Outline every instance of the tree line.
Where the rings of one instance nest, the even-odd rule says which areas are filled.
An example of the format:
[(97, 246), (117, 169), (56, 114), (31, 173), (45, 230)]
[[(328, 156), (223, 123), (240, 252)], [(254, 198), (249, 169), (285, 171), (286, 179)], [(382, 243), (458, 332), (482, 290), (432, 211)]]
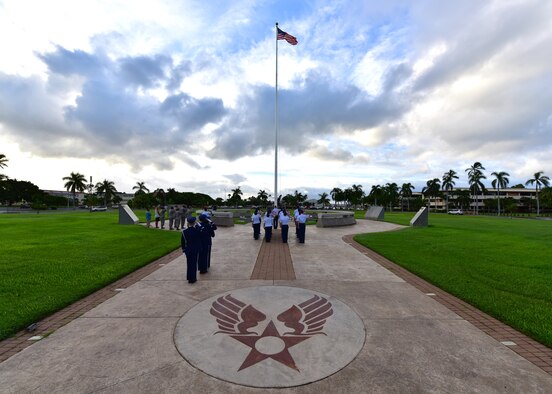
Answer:
[[(369, 192), (365, 192), (362, 185), (356, 184), (344, 189), (336, 187), (327, 192), (319, 193), (315, 204), (321, 208), (356, 208), (371, 205), (382, 205), (391, 210), (397, 207), (402, 210), (416, 210), (426, 203), (435, 210), (437, 198), (445, 198), (445, 210), (448, 211), (451, 203), (460, 208), (473, 208), (475, 214), (479, 213), (479, 197), (488, 191), (484, 183), (487, 178), (485, 167), (478, 161), (464, 170), (469, 186), (467, 190), (455, 188), (459, 175), (456, 171), (451, 169), (438, 178), (433, 178), (427, 181), (421, 192), (422, 197), (413, 195), (415, 188), (411, 183), (404, 183), (400, 186), (393, 182), (382, 185), (372, 185)], [(251, 206), (267, 206), (273, 203), (272, 196), (265, 190), (259, 190), (257, 194), (244, 199), (242, 189), (238, 186), (230, 191), (226, 199), (219, 198), (214, 199), (207, 194), (188, 192), (178, 192), (173, 187), (166, 190), (159, 188), (151, 192), (142, 181), (133, 186), (134, 196), (129, 202), (130, 207), (148, 208), (158, 205), (179, 205), (200, 206), (211, 205), (240, 207), (244, 205)], [(72, 202), (75, 208), (79, 202), (76, 197), (77, 192), (87, 192), (81, 203), (88, 206), (119, 204), (121, 200), (114, 183), (106, 179), (95, 184), (88, 183), (85, 175), (72, 171), (69, 176), (63, 177), (65, 189), (73, 194)], [(67, 200), (63, 197), (49, 196), (30, 182), (13, 180), (0, 173), (0, 201), (11, 203), (23, 200), (32, 202), (39, 205), (63, 205)], [(503, 199), (499, 191), (508, 187), (510, 174), (505, 171), (494, 171), (490, 173), (492, 187), (496, 192), (496, 200), (484, 199), (485, 209), (496, 211), (499, 215), (506, 211), (513, 211), (517, 202), (510, 198)], [(535, 188), (536, 211), (539, 216), (542, 202), (545, 208), (552, 208), (552, 190), (549, 177), (539, 170), (523, 184), (514, 185), (513, 188), (524, 188), (529, 185)], [(278, 196), (278, 203), (288, 207), (309, 206), (308, 195), (297, 190), (282, 196)], [(8, 160), (4, 154), (0, 154), (0, 169), (7, 167)], [(526, 198), (520, 202), (532, 208), (532, 199)]]

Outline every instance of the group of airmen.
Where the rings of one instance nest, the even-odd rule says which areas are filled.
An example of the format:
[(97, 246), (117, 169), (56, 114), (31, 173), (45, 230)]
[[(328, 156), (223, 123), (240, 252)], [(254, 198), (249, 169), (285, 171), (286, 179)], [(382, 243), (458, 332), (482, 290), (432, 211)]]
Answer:
[[(181, 247), (186, 257), (187, 263), (187, 279), (190, 284), (197, 282), (197, 270), (202, 274), (209, 272), (211, 256), (212, 240), (215, 236), (216, 225), (211, 219), (211, 213), (206, 207), (197, 218), (191, 215), (191, 209), (185, 206), (171, 206), (168, 212), (169, 230), (182, 230), (181, 241)], [(296, 235), (299, 243), (305, 243), (306, 224), (308, 217), (300, 206), (295, 209), (292, 218), (286, 209), (275, 206), (267, 208), (261, 215), (260, 208), (256, 208), (251, 217), (253, 229), (253, 236), (256, 241), (260, 238), (261, 224), (263, 224), (265, 242), (271, 242), (273, 229), (276, 230), (280, 224), (282, 243), (288, 243), (289, 221), (293, 218), (296, 230)], [(165, 223), (166, 207), (157, 206), (155, 210), (155, 227), (164, 229)], [(150, 227), (151, 219), (149, 208), (146, 212), (147, 227)]]
[[(182, 207), (176, 206), (171, 206), (168, 212), (169, 230), (177, 230), (184, 229), (185, 225), (186, 219), (190, 212), (190, 208), (183, 205)], [(165, 206), (157, 206), (155, 209), (155, 228), (165, 229), (166, 215), (167, 210)], [(151, 228), (151, 224), (152, 216), (150, 210), (146, 208), (146, 226)]]
[(187, 277), (188, 283), (192, 284), (197, 281), (197, 270), (201, 274), (205, 274), (209, 271), (211, 256), (212, 240), (215, 236), (216, 224), (211, 221), (210, 212), (206, 209), (198, 216), (199, 222), (198, 224), (195, 216), (186, 217), (187, 224), (186, 228), (182, 230), (181, 241), (181, 247), (186, 257), (187, 263)]
[[(256, 241), (260, 236), (261, 221), (262, 221), (265, 233), (265, 242), (271, 242), (272, 235), (272, 231), (278, 229), (278, 223), (280, 223), (281, 229), (282, 242), (287, 244), (288, 238), (290, 216), (285, 208), (280, 209), (276, 206), (267, 208), (262, 216), (259, 208), (256, 208), (251, 218), (253, 229), (253, 236)], [(296, 236), (301, 244), (305, 242), (306, 227), (306, 223), (308, 219), (308, 215), (304, 212), (302, 208), (298, 207), (294, 210), (293, 218), (296, 230)]]

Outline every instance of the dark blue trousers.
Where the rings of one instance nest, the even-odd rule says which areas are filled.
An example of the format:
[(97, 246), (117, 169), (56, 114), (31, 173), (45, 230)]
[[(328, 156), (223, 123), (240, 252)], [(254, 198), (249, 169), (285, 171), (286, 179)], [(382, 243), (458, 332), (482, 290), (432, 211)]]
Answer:
[(299, 223), (298, 233), (299, 241), (300, 243), (304, 243), (305, 241), (306, 228), (306, 224), (304, 223)]
[(260, 229), (261, 223), (256, 223), (258, 224), (253, 224), (253, 235), (255, 240), (259, 239), (260, 233)]
[(199, 253), (198, 264), (198, 266), (197, 271), (198, 269), (201, 273), (205, 273), (207, 272), (209, 267), (210, 267), (210, 257), (211, 245), (207, 244), (203, 244), (205, 245), (202, 245), (202, 249)]
[(272, 226), (268, 227), (265, 227), (265, 240), (266, 242), (270, 242), (271, 241), (272, 231)]
[(283, 243), (287, 243), (288, 237), (289, 225), (281, 225), (281, 231), (282, 241)]
[(192, 252), (187, 252), (185, 253), (187, 261), (187, 280), (192, 283), (197, 281), (197, 269), (199, 256), (199, 252), (197, 251), (190, 251)]

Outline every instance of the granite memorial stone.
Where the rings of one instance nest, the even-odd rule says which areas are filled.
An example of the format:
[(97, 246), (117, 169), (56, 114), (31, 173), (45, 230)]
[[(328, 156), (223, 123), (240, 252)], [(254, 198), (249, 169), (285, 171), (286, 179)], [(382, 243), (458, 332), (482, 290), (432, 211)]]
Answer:
[(382, 206), (370, 206), (370, 207), (365, 214), (365, 219), (381, 221), (385, 220), (384, 219), (384, 207)]
[(410, 222), (410, 226), (423, 227), (427, 227), (428, 225), (428, 217), (429, 211), (428, 207), (422, 207), (415, 215), (411, 220)]
[(119, 208), (119, 224), (138, 224), (139, 220), (135, 213), (132, 210), (128, 205), (120, 205)]

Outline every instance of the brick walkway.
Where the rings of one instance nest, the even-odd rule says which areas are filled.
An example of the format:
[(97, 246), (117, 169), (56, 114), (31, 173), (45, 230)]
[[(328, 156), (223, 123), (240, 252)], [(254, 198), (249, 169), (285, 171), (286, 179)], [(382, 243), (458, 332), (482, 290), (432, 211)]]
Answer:
[(354, 235), (343, 236), (344, 241), (396, 275), (426, 294), (433, 297), (436, 301), (443, 305), (493, 338), (507, 346), (512, 350), (548, 373), (552, 376), (552, 349), (532, 339), (461, 300), (422, 279), (370, 249), (359, 244), (353, 239)]
[(37, 336), (44, 337), (92, 309), (115, 295), (120, 291), (137, 282), (176, 258), (183, 253), (179, 248), (109, 285), (74, 303), (69, 306), (38, 322), (36, 329), (31, 332), (23, 330), (12, 337), (0, 342), (0, 363), (34, 343), (30, 338)]
[(275, 280), (294, 280), (296, 279), (288, 243), (282, 243), (281, 234), (279, 230), (273, 231), (271, 242), (267, 244), (264, 240), (260, 250), (250, 279)]

